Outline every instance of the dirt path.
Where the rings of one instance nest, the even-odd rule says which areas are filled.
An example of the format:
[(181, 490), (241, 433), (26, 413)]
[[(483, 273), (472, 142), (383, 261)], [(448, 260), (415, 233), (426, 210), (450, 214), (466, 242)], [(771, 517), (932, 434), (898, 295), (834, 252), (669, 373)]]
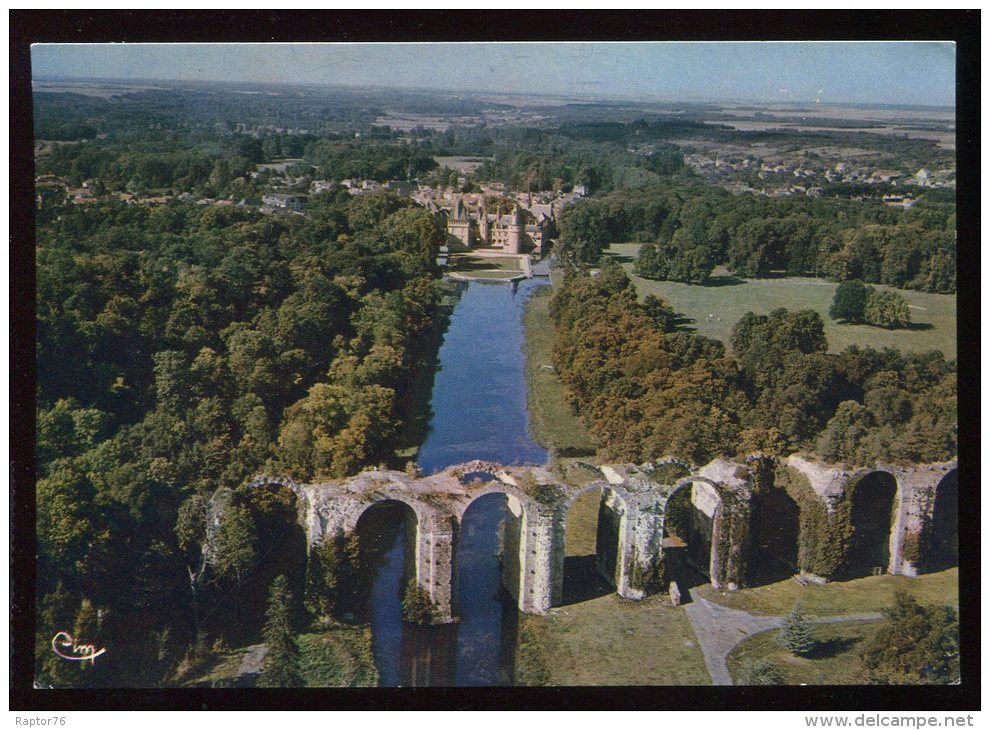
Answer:
[(238, 678), (247, 675), (260, 675), (262, 671), (264, 659), (267, 652), (267, 645), (263, 644), (249, 646), (242, 659), (240, 666), (238, 670)]
[[(755, 634), (782, 627), (785, 619), (781, 616), (757, 616), (747, 612), (718, 605), (699, 597), (692, 596), (691, 602), (683, 605), (698, 641), (714, 685), (734, 685), (725, 659), (733, 648), (743, 640)], [(883, 614), (873, 612), (821, 617), (808, 619), (809, 623), (822, 624), (881, 619)]]

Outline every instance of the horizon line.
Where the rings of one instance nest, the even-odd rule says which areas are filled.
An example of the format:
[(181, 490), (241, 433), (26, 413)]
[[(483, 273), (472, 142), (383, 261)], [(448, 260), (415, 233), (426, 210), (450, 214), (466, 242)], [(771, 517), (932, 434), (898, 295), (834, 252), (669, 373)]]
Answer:
[(414, 91), (440, 93), (450, 95), (465, 94), (473, 96), (487, 95), (537, 97), (543, 96), (555, 99), (578, 98), (601, 99), (614, 99), (647, 103), (689, 104), (718, 103), (740, 103), (770, 105), (781, 104), (785, 105), (804, 104), (815, 106), (843, 105), (866, 108), (905, 107), (956, 110), (956, 104), (925, 104), (913, 102), (867, 102), (840, 100), (792, 99), (771, 100), (748, 97), (661, 97), (657, 92), (654, 98), (644, 95), (616, 92), (573, 92), (482, 90), (466, 88), (456, 89), (449, 87), (411, 86), (393, 86), (385, 84), (358, 84), (290, 81), (252, 80), (227, 80), (211, 78), (166, 78), (119, 76), (110, 77), (90, 76), (46, 76), (32, 77), (31, 84), (38, 82), (132, 82), (215, 84), (232, 86), (242, 85), (312, 87), (357, 90)]

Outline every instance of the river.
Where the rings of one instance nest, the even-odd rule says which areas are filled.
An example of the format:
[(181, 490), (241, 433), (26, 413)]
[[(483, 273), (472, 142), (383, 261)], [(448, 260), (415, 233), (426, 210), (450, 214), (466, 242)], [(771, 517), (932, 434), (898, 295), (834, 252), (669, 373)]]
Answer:
[[(376, 531), (386, 548), (376, 564), (366, 612), (372, 628), (374, 653), (382, 686), (500, 686), (512, 685), (518, 613), (515, 604), (501, 586), (501, 567), (497, 557), (500, 527), (508, 509), (504, 495), (487, 495), (470, 505), (462, 522), (458, 547), (455, 603), (459, 620), (452, 625), (419, 627), (402, 622), (401, 594), (411, 572), (409, 554), (410, 516), (397, 507), (390, 518), (391, 529)], [(525, 300), (536, 288), (548, 285), (546, 280), (532, 279), (513, 284), (474, 281), (467, 284), (455, 307), (439, 353), (439, 365), (432, 389), (430, 430), (417, 458), (422, 472), (433, 473), (453, 464), (478, 459), (506, 464), (544, 464), (549, 454), (529, 437), (523, 350), (524, 336), (522, 313)]]

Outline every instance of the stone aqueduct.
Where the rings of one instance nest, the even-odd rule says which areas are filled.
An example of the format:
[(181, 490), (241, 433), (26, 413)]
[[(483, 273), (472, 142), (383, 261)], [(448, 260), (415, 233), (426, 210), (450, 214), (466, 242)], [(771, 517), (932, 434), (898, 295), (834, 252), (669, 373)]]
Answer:
[[(346, 480), (303, 485), (281, 476), (258, 476), (248, 486), (283, 485), (296, 493), (300, 520), (310, 546), (331, 535), (353, 533), (363, 512), (384, 501), (402, 502), (415, 514), (415, 580), (432, 598), (442, 622), (456, 619), (458, 536), (466, 510), (476, 500), (490, 493), (505, 494), (510, 515), (504, 537), (504, 556), (518, 555), (518, 560), (503, 559), (503, 583), (525, 613), (544, 614), (563, 599), (566, 512), (578, 497), (593, 489), (602, 489), (598, 525), (607, 524), (617, 547), (608, 566), (599, 548), (599, 572), (606, 571), (620, 596), (638, 600), (655, 590), (643, 576), (657, 575), (668, 549), (663, 540), (667, 503), (680, 489), (689, 489), (692, 506), (711, 520), (709, 579), (717, 590), (734, 590), (747, 583), (749, 551), (737, 547), (749, 538), (755, 473), (744, 464), (717, 459), (698, 469), (672, 459), (653, 466), (609, 465), (594, 467), (600, 477), (579, 486), (564, 484), (544, 467), (508, 467), (482, 462), (461, 463), (435, 475), (418, 478), (396, 471), (367, 471)], [(915, 541), (932, 519), (937, 486), (957, 467), (957, 462), (904, 466), (878, 464), (872, 468), (849, 469), (822, 464), (802, 455), (792, 455), (781, 462), (803, 476), (830, 514), (847, 489), (872, 473), (887, 473), (896, 483), (886, 572), (910, 576), (918, 575), (917, 559), (906, 546)], [(660, 482), (658, 465), (680, 464), (687, 474), (670, 485)], [(487, 480), (464, 478), (483, 472)]]

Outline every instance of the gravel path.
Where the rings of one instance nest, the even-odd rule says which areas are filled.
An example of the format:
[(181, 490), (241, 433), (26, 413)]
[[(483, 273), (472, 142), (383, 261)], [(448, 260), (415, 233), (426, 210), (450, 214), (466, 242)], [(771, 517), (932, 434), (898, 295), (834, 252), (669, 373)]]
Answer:
[(697, 638), (704, 657), (705, 663), (714, 685), (734, 685), (726, 663), (726, 657), (733, 647), (745, 638), (764, 631), (780, 627), (784, 621), (781, 617), (754, 616), (746, 612), (717, 605), (699, 597), (692, 597), (691, 602), (684, 605), (685, 610)]
[[(726, 661), (727, 656), (736, 645), (752, 635), (781, 627), (785, 617), (775, 616), (756, 616), (747, 612), (722, 606), (692, 595), (692, 601), (683, 606), (697, 638), (714, 685), (734, 685)], [(874, 612), (808, 618), (809, 623), (823, 624), (882, 619), (882, 614)]]

